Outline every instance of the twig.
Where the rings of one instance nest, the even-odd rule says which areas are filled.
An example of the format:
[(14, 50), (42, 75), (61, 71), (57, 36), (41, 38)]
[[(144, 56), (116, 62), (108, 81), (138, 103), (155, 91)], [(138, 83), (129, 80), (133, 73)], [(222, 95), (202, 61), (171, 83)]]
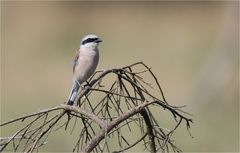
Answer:
[(143, 136), (134, 143), (125, 148), (118, 151), (116, 152), (123, 152), (133, 147), (143, 140), (148, 134), (149, 133), (145, 133)]
[(45, 113), (49, 113), (49, 112), (61, 109), (61, 107), (60, 109), (57, 105), (56, 107), (45, 109), (38, 112), (27, 115), (21, 117), (15, 118), (17, 119), (12, 119), (12, 120), (1, 123), (0, 126), (4, 126), (11, 123), (21, 120), (23, 121), (24, 120), (30, 117), (31, 117), (41, 114)]

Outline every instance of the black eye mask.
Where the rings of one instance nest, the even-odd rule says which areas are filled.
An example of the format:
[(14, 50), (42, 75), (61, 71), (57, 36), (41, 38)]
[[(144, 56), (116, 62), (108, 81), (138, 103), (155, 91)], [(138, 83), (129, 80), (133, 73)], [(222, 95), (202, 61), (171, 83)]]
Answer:
[(89, 38), (85, 40), (82, 42), (82, 46), (83, 45), (87, 43), (93, 42), (99, 39), (100, 38)]

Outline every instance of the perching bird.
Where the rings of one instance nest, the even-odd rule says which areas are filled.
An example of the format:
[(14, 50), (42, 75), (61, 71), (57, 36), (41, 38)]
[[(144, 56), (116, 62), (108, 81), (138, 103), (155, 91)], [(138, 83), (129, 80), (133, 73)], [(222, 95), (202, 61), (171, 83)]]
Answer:
[(83, 82), (87, 81), (88, 78), (94, 73), (96, 68), (98, 64), (99, 58), (99, 53), (98, 46), (101, 41), (102, 43), (102, 41), (98, 36), (90, 34), (83, 37), (81, 41), (80, 48), (77, 52), (75, 58), (73, 62), (73, 83), (68, 100), (68, 105), (72, 105), (76, 98), (78, 90)]

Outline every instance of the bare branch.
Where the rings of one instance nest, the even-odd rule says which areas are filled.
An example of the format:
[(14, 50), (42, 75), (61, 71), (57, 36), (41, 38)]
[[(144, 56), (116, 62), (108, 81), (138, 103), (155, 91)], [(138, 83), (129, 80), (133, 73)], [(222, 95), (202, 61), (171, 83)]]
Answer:
[[(93, 146), (95, 146), (104, 138), (104, 134), (107, 133), (108, 133), (116, 126), (128, 118), (138, 113), (139, 113), (149, 105), (154, 104), (152, 103), (156, 103), (159, 101), (152, 101), (150, 102), (146, 101), (136, 107), (126, 112), (120, 116), (118, 117), (120, 118), (115, 119), (111, 122), (108, 124), (106, 129), (102, 129), (100, 133), (99, 131), (99, 134), (95, 136), (96, 137), (92, 139), (86, 146), (82, 151), (85, 152), (91, 152), (93, 150)], [(163, 103), (165, 102), (160, 101)]]
[[(77, 97), (72, 106), (63, 104), (26, 115), (1, 123), (0, 127), (6, 127), (11, 125), (20, 121), (24, 125), (8, 137), (0, 138), (0, 152), (5, 151), (6, 147), (11, 148), (15, 152), (19, 151), (24, 152), (38, 152), (39, 148), (47, 144), (47, 140), (51, 136), (53, 132), (59, 132), (59, 129), (65, 128), (67, 132), (71, 124), (70, 134), (77, 131), (78, 135), (72, 151), (75, 152), (112, 152), (109, 142), (113, 139), (117, 141), (115, 150), (122, 152), (139, 145), (144, 145), (145, 149), (151, 152), (180, 152), (181, 150), (175, 146), (171, 137), (182, 123), (186, 123), (186, 128), (188, 132), (193, 119), (185, 115), (191, 115), (184, 111), (181, 106), (171, 106), (166, 100), (157, 78), (149, 67), (142, 62), (138, 62), (124, 67), (98, 71), (89, 79), (89, 83), (79, 90)], [(170, 117), (175, 119), (176, 123), (170, 130), (164, 128), (161, 123), (161, 118), (154, 112), (152, 108), (157, 108), (162, 111), (169, 111)], [(123, 134), (126, 130), (130, 133), (135, 130), (139, 130), (139, 139), (131, 140), (129, 135)], [(150, 92), (151, 90), (157, 91), (157, 95)], [(107, 79), (111, 75), (116, 79)], [(136, 128), (133, 131), (133, 124)], [(70, 121), (74, 119), (73, 123)]]
[(127, 147), (116, 152), (122, 152), (127, 150), (133, 147), (143, 140), (148, 134), (149, 133), (145, 133), (143, 136), (134, 143), (131, 145), (130, 145)]
[(39, 115), (44, 113), (48, 113), (52, 111), (54, 111), (62, 108), (57, 107), (53, 107), (53, 108), (41, 110), (41, 111), (27, 115), (21, 117), (15, 118), (17, 119), (12, 119), (12, 120), (1, 123), (0, 126), (4, 126), (11, 123), (21, 120), (23, 121), (28, 118), (31, 117)]

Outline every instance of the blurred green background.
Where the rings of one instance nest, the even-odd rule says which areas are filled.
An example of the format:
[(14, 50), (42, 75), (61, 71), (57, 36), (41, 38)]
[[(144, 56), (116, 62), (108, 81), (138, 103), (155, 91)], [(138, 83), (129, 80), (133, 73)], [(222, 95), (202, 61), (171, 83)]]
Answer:
[[(239, 152), (239, 114), (238, 83), (239, 69), (238, 65), (239, 35), (239, 15), (238, 1), (226, 2), (75, 2), (1, 2), (1, 122), (14, 118), (21, 115), (57, 105), (65, 101), (69, 93), (72, 77), (72, 68), (70, 63), (80, 42), (81, 37), (89, 33), (94, 33), (101, 37), (103, 41), (100, 45), (100, 61), (98, 69), (104, 69), (124, 66), (139, 61), (143, 61), (150, 66), (162, 85), (166, 98), (171, 105), (188, 105), (184, 110), (193, 114), (194, 123), (190, 131), (195, 138), (190, 138), (183, 125), (175, 134), (175, 143), (185, 152)], [(73, 140), (62, 135), (55, 135), (43, 149), (47, 151), (71, 151)], [(10, 129), (4, 129), (0, 135), (4, 136), (11, 131)]]

